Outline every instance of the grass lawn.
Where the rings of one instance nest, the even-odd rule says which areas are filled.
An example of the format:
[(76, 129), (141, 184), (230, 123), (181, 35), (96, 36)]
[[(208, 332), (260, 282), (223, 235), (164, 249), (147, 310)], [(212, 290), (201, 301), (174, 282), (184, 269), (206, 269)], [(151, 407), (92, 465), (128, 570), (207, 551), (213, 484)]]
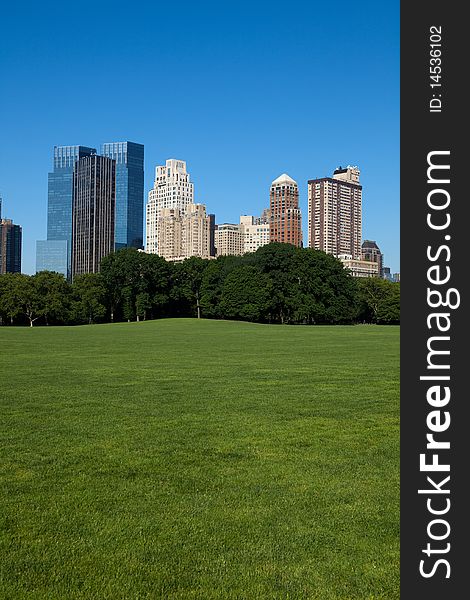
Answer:
[(298, 327), (181, 319), (136, 323), (74, 327), (0, 328), (1, 373), (0, 468), (2, 503), (0, 511), (0, 599), (72, 600), (76, 599), (249, 600), (371, 600), (399, 598), (399, 328), (374, 326)]

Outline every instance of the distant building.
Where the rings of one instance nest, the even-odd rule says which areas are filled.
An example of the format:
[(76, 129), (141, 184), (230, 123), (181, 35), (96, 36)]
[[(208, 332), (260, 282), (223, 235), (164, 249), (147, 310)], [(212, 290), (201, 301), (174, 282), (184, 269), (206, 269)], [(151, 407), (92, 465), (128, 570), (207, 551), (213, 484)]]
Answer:
[(340, 167), (334, 171), (332, 178), (325, 178), (309, 180), (308, 185), (308, 241), (309, 247), (320, 250), (338, 257), (342, 255), (350, 255), (356, 260), (361, 260), (362, 216), (362, 187), (359, 182), (360, 170), (356, 167), (349, 166), (345, 168)]
[(270, 229), (269, 220), (266, 219), (266, 210), (262, 217), (246, 216), (244, 215), (240, 217), (240, 227), (243, 239), (243, 253), (254, 252), (259, 248), (269, 243), (270, 241)]
[(378, 263), (374, 262), (355, 259), (350, 255), (339, 255), (338, 257), (342, 262), (344, 267), (350, 270), (352, 277), (361, 277), (365, 278), (370, 277), (379, 277)]
[(116, 161), (116, 197), (115, 220), (115, 250), (125, 247), (143, 248), (143, 221), (144, 199), (144, 145), (128, 141), (124, 142), (102, 143), (101, 154)]
[(114, 251), (115, 206), (116, 198), (116, 163), (113, 159), (95, 154), (83, 157), (75, 163), (73, 174), (72, 250), (72, 278), (79, 274), (99, 272), (101, 259)]
[(400, 273), (394, 273), (392, 277), (393, 282), (398, 283), (400, 282)]
[(391, 269), (388, 267), (383, 267), (383, 278), (389, 281), (393, 281), (393, 278), (391, 273)]
[(36, 243), (36, 272), (40, 272), (45, 270), (59, 273), (68, 279), (70, 271), (68, 261), (68, 244), (67, 240), (38, 240)]
[(365, 240), (362, 244), (361, 253), (361, 259), (365, 261), (376, 262), (378, 266), (379, 277), (383, 277), (383, 254), (375, 241), (369, 240)]
[(47, 225), (47, 239), (36, 243), (36, 271), (49, 270), (60, 273), (69, 279), (71, 272), (72, 223), (73, 173), (75, 163), (83, 157), (96, 153), (94, 148), (77, 145), (73, 146), (54, 146), (53, 157), (53, 171), (48, 174), (48, 202)]
[(194, 203), (194, 185), (190, 180), (190, 176), (186, 169), (186, 162), (181, 160), (173, 159), (167, 159), (165, 166), (157, 166), (156, 170), (154, 186), (148, 195), (148, 201), (146, 207), (146, 251), (150, 253), (159, 253), (158, 248), (158, 225), (161, 212), (165, 209), (178, 209), (182, 216), (185, 213), (188, 207)]
[(163, 208), (159, 213), (157, 228), (158, 235), (157, 240), (158, 254), (169, 261), (179, 261), (191, 257), (210, 258), (215, 256), (214, 239), (214, 215), (207, 215), (205, 206), (201, 204), (190, 204), (184, 212), (178, 208)]
[(0, 274), (11, 273), (21, 273), (21, 267), (22, 233), (22, 229), (20, 225), (15, 225), (11, 219), (3, 219), (1, 215), (1, 198), (0, 201)]
[(216, 225), (215, 236), (216, 256), (229, 255), (244, 255), (244, 241), (241, 226), (237, 224), (224, 223), (222, 224)]
[(272, 182), (270, 189), (270, 242), (278, 242), (289, 243), (299, 247), (303, 246), (302, 245), (301, 212), (299, 206), (299, 195), (297, 183), (285, 173)]

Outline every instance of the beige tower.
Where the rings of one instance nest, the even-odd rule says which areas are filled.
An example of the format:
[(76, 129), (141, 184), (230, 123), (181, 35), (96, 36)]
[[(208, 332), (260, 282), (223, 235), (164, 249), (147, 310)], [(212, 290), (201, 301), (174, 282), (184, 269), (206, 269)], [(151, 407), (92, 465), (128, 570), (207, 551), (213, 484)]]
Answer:
[(359, 182), (360, 170), (356, 167), (349, 166), (345, 168), (340, 167), (334, 171), (333, 177), (310, 180), (308, 184), (308, 241), (309, 247), (321, 250), (337, 257), (341, 255), (348, 255), (357, 260), (361, 260), (362, 216), (362, 186)]

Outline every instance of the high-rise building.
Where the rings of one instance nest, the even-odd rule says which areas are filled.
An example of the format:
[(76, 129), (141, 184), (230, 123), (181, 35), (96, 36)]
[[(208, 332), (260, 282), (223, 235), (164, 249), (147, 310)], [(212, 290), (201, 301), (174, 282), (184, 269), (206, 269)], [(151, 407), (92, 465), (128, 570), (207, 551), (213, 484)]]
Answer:
[(228, 255), (244, 255), (244, 237), (242, 231), (241, 226), (237, 224), (223, 223), (225, 224), (216, 225), (215, 234), (215, 243), (217, 256)]
[(181, 160), (171, 159), (167, 159), (165, 166), (157, 166), (156, 170), (154, 186), (148, 195), (148, 200), (146, 208), (146, 251), (150, 253), (158, 253), (158, 225), (160, 214), (163, 209), (177, 209), (184, 215), (189, 205), (194, 204), (194, 185), (190, 180), (190, 176), (186, 169), (186, 162)]
[(1, 214), (2, 202), (0, 197), (0, 274), (11, 273), (21, 273), (22, 229), (20, 225), (15, 225), (11, 219), (3, 219)]
[(103, 143), (101, 149), (101, 154), (116, 161), (116, 197), (115, 220), (115, 249), (126, 247), (143, 248), (143, 218), (144, 196), (144, 145), (127, 141), (121, 142)]
[(163, 208), (159, 213), (157, 228), (157, 234), (158, 254), (167, 260), (176, 261), (191, 257), (210, 258), (215, 255), (214, 242), (214, 215), (207, 215), (205, 206), (201, 204), (190, 204), (184, 212), (178, 208)]
[(365, 240), (362, 244), (361, 253), (361, 257), (363, 261), (375, 262), (378, 266), (378, 276), (383, 278), (383, 255), (380, 249), (375, 241), (369, 240)]
[(202, 258), (209, 258), (214, 257), (214, 215), (207, 215), (205, 205), (199, 204), (190, 204), (183, 217), (183, 255), (186, 257), (196, 256)]
[(287, 174), (283, 174), (272, 182), (270, 190), (270, 242), (278, 242), (289, 243), (299, 247), (303, 246), (302, 245), (301, 212), (299, 206), (299, 195), (297, 183), (291, 178)]
[(69, 245), (67, 240), (38, 240), (36, 243), (36, 272), (45, 271), (53, 271), (63, 275), (68, 279), (71, 273), (68, 261), (68, 249)]
[(255, 252), (258, 248), (267, 244), (270, 242), (270, 229), (269, 220), (266, 219), (266, 216), (258, 217), (241, 215), (240, 220), (240, 226), (243, 238), (243, 249), (244, 253), (249, 252)]
[(55, 146), (53, 154), (53, 170), (48, 175), (48, 203), (47, 226), (47, 240), (38, 241), (36, 248), (36, 271), (49, 270), (60, 273), (69, 278), (71, 271), (72, 212), (73, 180), (73, 170), (75, 162), (81, 158), (95, 153), (96, 149), (78, 145), (73, 146)]
[(308, 242), (310, 247), (324, 251), (337, 257), (341, 255), (351, 255), (354, 260), (361, 260), (362, 214), (362, 186), (359, 182), (360, 170), (356, 167), (349, 166), (345, 168), (339, 168), (335, 170), (332, 178), (313, 179), (308, 182)]
[(72, 277), (84, 273), (94, 273), (99, 271), (101, 259), (114, 250), (115, 204), (116, 196), (116, 163), (113, 159), (95, 154), (83, 157), (75, 163), (73, 174), (72, 246)]

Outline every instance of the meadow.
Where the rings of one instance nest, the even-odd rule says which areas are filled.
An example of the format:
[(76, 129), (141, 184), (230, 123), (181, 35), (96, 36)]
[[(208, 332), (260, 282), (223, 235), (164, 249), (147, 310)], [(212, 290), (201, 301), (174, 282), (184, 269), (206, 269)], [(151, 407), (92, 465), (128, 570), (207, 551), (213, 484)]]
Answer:
[(0, 464), (1, 493), (0, 528), (0, 599), (67, 600), (83, 599), (240, 600), (390, 600), (399, 598), (399, 327), (390, 326), (287, 326), (189, 319), (168, 320), (72, 327), (0, 327), (1, 373)]

